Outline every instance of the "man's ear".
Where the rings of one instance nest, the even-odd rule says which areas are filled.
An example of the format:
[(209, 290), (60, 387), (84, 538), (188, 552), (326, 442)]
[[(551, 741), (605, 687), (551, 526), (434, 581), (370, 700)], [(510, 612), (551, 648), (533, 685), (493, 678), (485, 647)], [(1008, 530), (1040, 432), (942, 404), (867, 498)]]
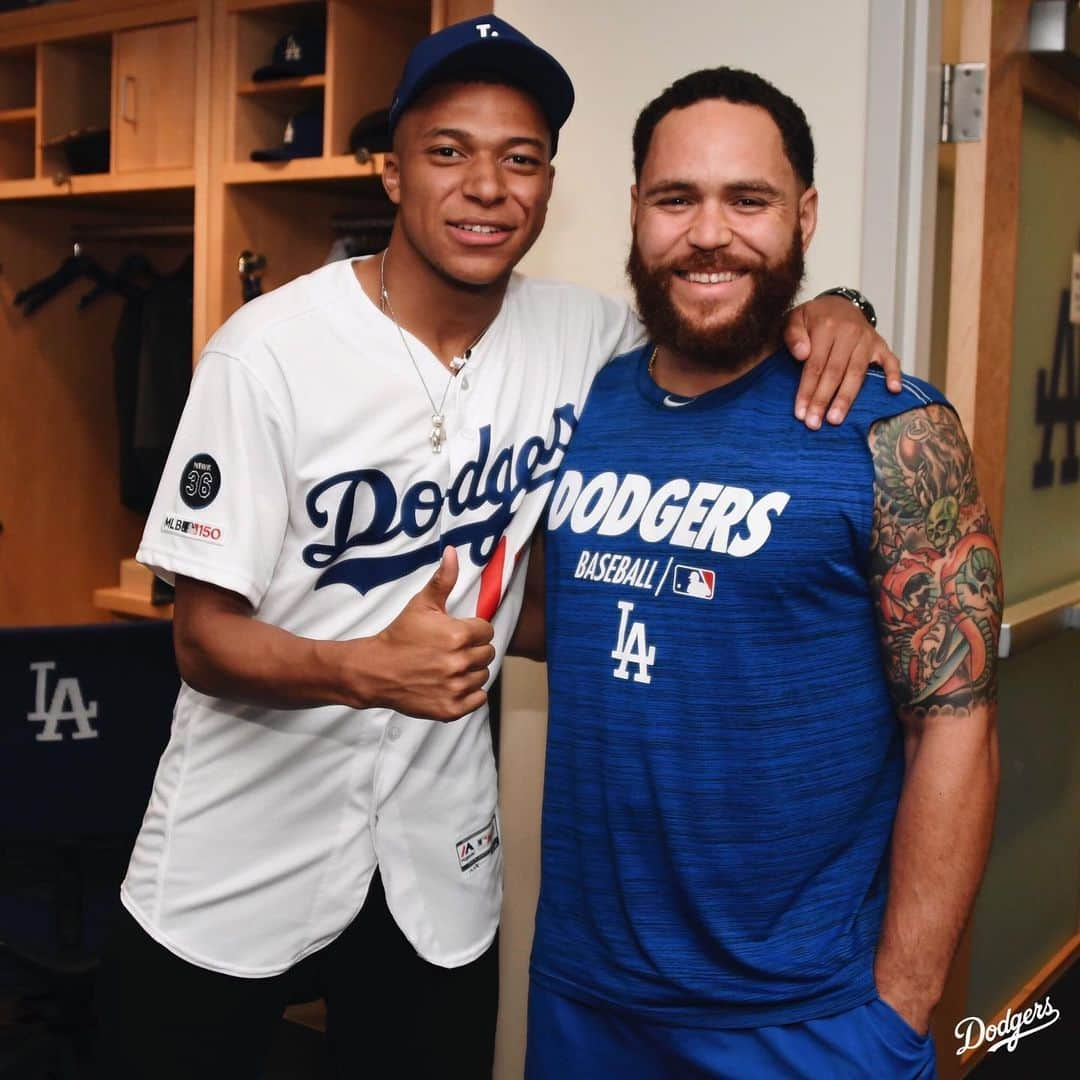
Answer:
[(818, 202), (818, 193), (816, 188), (812, 186), (805, 190), (799, 200), (798, 212), (802, 235), (802, 242), (804, 254), (809, 247), (816, 229)]
[(630, 203), (630, 222), (632, 231), (636, 226), (636, 222), (638, 207), (638, 186), (635, 184), (631, 186), (630, 193), (631, 200)]
[(382, 177), (382, 184), (390, 200), (396, 205), (400, 205), (400, 170), (398, 154), (391, 152), (385, 155)]

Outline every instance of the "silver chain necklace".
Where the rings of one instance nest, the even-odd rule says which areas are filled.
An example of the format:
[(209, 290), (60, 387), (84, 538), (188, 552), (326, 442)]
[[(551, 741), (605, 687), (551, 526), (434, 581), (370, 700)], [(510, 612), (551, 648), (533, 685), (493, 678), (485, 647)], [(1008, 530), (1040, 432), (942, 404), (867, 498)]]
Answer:
[(431, 421), (432, 425), (429, 438), (433, 454), (440, 454), (446, 438), (444, 407), (450, 387), (453, 383), (455, 377), (464, 367), (471, 356), (473, 350), (490, 327), (490, 322), (460, 357), (454, 356), (450, 363), (451, 372), (439, 403), (437, 405), (418, 364), (408, 344), (401, 326), (394, 311), (384, 280), (385, 263), (388, 249), (384, 249), (380, 261), (379, 272), (380, 300), (397, 329), (399, 337), (425, 392), (432, 409)]

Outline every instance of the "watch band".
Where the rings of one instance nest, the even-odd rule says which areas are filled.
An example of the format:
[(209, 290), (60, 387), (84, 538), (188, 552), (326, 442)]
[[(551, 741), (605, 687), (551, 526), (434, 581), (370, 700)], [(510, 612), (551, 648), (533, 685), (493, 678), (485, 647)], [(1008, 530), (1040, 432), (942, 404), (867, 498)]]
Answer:
[(845, 298), (855, 305), (862, 313), (872, 327), (877, 327), (877, 319), (875, 310), (871, 302), (862, 294), (853, 288), (841, 286), (828, 289), (818, 295), (819, 297), (835, 295)]

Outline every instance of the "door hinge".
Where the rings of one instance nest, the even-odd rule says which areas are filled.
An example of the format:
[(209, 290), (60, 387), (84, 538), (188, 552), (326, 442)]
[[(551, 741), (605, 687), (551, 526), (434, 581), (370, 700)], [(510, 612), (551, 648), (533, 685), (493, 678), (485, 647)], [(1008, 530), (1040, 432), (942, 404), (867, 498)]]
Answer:
[(985, 86), (986, 64), (980, 63), (945, 64), (942, 68), (941, 113), (940, 142), (947, 143), (978, 141), (982, 139), (985, 108)]

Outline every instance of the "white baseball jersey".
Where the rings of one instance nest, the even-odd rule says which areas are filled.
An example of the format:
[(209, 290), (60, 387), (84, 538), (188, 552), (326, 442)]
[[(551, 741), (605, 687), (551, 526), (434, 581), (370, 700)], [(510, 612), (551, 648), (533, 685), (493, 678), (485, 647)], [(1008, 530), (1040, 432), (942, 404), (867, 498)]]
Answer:
[[(608, 358), (638, 342), (640, 330), (626, 306), (575, 286), (513, 277), (499, 314), (456, 379), (418, 339), (405, 336), (436, 403), (445, 391), (446, 443), (439, 455), (429, 445), (432, 407), (392, 321), (371, 304), (347, 260), (318, 270), (246, 305), (219, 330), (204, 351), (137, 556), (167, 581), (181, 573), (246, 596), (257, 618), (308, 638), (340, 640), (372, 635), (384, 629), (432, 576), (445, 545), (457, 548), (461, 574), (447, 606), (450, 615), (492, 618), (497, 672), (520, 609), (527, 547), (594, 374)], [(486, 708), (450, 724), (435, 723), (383, 709), (355, 710), (339, 706), (280, 711), (205, 696), (184, 684), (121, 895), (127, 908), (154, 939), (189, 962), (224, 973), (252, 977), (275, 975), (334, 939), (361, 909), (376, 864), (381, 870), (390, 911), (420, 956), (443, 967), (460, 966), (482, 954), (493, 938), (502, 901), (497, 786)]]

